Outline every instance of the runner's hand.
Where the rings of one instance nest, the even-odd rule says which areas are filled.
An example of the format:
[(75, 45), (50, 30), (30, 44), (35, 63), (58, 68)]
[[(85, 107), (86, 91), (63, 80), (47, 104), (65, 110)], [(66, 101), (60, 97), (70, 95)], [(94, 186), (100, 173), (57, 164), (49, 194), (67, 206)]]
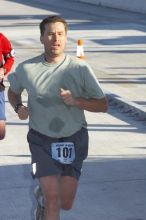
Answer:
[(18, 114), (17, 112), (19, 119), (24, 120), (26, 120), (28, 117), (29, 116), (28, 107), (24, 106), (20, 106), (18, 109)]
[(65, 90), (62, 88), (60, 88), (60, 95), (65, 104), (70, 105), (75, 105), (75, 99), (74, 99), (70, 90)]

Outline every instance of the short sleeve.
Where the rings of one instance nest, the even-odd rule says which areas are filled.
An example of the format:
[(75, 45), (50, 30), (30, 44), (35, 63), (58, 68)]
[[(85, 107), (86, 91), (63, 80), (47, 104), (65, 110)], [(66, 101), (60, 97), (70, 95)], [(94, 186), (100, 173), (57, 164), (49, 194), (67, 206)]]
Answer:
[(19, 65), (16, 69), (16, 72), (10, 73), (8, 76), (8, 80), (10, 84), (10, 87), (15, 93), (20, 94), (24, 89), (23, 85), (23, 81), (22, 72), (20, 72), (20, 68)]
[(104, 98), (105, 96), (105, 95), (102, 88), (101, 88), (100, 84), (93, 71), (91, 67), (87, 64), (83, 66), (82, 66), (81, 70), (82, 74), (82, 77), (84, 85), (83, 84), (85, 92), (88, 98)]

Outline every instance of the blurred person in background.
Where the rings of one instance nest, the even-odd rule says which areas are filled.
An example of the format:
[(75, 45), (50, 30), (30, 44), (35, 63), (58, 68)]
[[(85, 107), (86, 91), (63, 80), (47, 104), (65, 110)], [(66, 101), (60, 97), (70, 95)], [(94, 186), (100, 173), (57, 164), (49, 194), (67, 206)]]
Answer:
[(5, 87), (3, 82), (5, 77), (10, 71), (14, 62), (14, 49), (13, 49), (10, 41), (4, 34), (0, 33), (0, 140), (4, 139), (5, 135), (5, 122), (6, 118), (5, 113), (5, 98), (4, 93)]

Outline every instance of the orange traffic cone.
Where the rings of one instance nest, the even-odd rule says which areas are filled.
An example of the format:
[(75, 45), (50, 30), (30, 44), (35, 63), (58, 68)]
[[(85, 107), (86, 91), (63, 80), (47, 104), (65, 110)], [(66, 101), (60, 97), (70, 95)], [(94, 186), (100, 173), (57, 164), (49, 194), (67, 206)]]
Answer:
[(77, 42), (77, 57), (81, 59), (84, 59), (85, 58), (84, 53), (83, 44), (83, 40), (79, 39)]

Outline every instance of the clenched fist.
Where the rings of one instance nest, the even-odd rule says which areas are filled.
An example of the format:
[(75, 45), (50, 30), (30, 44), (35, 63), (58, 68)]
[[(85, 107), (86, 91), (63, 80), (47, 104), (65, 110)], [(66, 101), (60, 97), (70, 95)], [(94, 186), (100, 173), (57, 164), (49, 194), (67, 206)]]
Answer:
[(22, 120), (26, 120), (28, 117), (29, 116), (28, 107), (22, 105), (22, 107), (21, 105), (18, 109), (18, 111), (17, 114), (18, 112), (18, 117)]
[(72, 95), (71, 91), (69, 90), (65, 90), (62, 88), (60, 88), (60, 95), (65, 104), (70, 105), (75, 105), (75, 99)]

